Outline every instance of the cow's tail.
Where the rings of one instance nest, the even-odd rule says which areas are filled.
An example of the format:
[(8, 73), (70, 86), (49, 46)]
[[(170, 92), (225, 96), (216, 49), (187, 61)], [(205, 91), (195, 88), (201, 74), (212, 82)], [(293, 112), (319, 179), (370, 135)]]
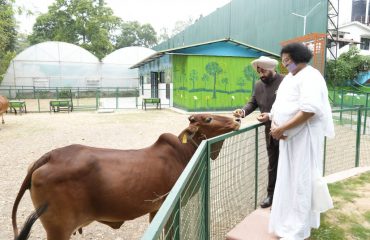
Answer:
[[(15, 201), (13, 206), (12, 213), (12, 222), (14, 235), (14, 239), (18, 239), (18, 229), (16, 221), (16, 215), (18, 207), (19, 204), (24, 194), (27, 189), (30, 189), (31, 185), (31, 180), (33, 172), (45, 164), (49, 161), (51, 152), (47, 152), (49, 153), (44, 154), (40, 159), (35, 162), (29, 170), (22, 184)], [(31, 227), (34, 221), (45, 211), (47, 206), (46, 207), (46, 203), (44, 207), (44, 205), (38, 208), (34, 214), (32, 214), (27, 222), (30, 222), (27, 224)], [(32, 221), (32, 219), (36, 219)]]
[(37, 219), (47, 210), (48, 204), (46, 203), (44, 204), (38, 208), (29, 216), (24, 225), (18, 236), (15, 236), (15, 240), (27, 240), (29, 236), (32, 226)]

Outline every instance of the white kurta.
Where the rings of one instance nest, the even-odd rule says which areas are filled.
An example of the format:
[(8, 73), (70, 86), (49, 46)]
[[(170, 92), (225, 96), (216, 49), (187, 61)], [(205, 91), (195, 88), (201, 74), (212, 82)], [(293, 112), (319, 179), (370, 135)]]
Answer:
[(307, 122), (285, 132), (287, 140), (280, 140), (280, 151), (277, 178), (274, 194), (269, 226), (269, 231), (282, 238), (292, 240), (301, 240), (309, 237), (311, 228), (318, 228), (320, 224), (320, 214), (312, 210), (312, 179), (314, 172), (318, 170), (322, 173), (323, 159), (323, 148), (324, 136), (334, 137), (334, 129), (330, 105), (328, 99), (328, 93), (325, 81), (321, 75), (320, 72), (310, 66), (307, 66), (294, 76), (290, 72), (283, 80), (278, 90), (276, 99), (271, 111), (272, 120), (277, 126), (281, 125), (293, 117), (298, 111), (313, 112), (314, 114)]

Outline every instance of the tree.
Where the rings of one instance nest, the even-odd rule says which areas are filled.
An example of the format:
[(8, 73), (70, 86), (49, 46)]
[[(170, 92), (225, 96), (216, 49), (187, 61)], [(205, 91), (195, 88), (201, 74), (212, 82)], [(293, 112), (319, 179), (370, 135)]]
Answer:
[(36, 20), (36, 22), (33, 27), (33, 32), (29, 37), (30, 44), (35, 44), (41, 42), (50, 40), (57, 41), (62, 41), (78, 45), (92, 52), (99, 58), (103, 57), (114, 50), (113, 41), (114, 43), (116, 37), (115, 34), (121, 21), (118, 17), (114, 16), (111, 8), (105, 6), (104, 0), (81, 0), (77, 1), (65, 0), (58, 0), (49, 7), (48, 12), (39, 16)]
[(326, 69), (327, 73), (327, 81), (333, 86), (342, 86), (346, 85), (350, 81), (356, 79), (359, 73), (364, 70), (365, 66), (370, 62), (370, 58), (367, 56), (363, 56), (359, 55), (359, 50), (356, 46), (352, 46), (348, 52), (342, 54), (338, 57), (337, 61), (332, 60), (328, 61)]
[(202, 81), (204, 82), (204, 88), (206, 91), (207, 87), (207, 83), (209, 79), (209, 75), (205, 73), (204, 73), (202, 77)]
[(0, 0), (0, 84), (2, 80), (6, 71), (11, 60), (15, 55), (16, 37), (17, 33), (15, 29), (16, 25), (12, 3), (14, 1), (6, 0)]
[(225, 85), (225, 93), (227, 89), (227, 85), (229, 84), (228, 78), (224, 78), (220, 81)]
[(221, 68), (217, 62), (211, 62), (206, 65), (206, 70), (209, 75), (213, 76), (214, 81), (213, 90), (213, 98), (216, 98), (216, 83), (217, 75), (221, 73), (222, 73), (223, 69)]
[(172, 31), (171, 36), (172, 37), (179, 33), (183, 31), (188, 27), (194, 23), (193, 19), (191, 18), (187, 19), (189, 20), (183, 21), (177, 21), (176, 20), (175, 25)]
[(197, 71), (193, 69), (190, 74), (190, 79), (192, 82), (192, 88), (195, 89), (195, 82), (197, 81), (198, 77), (198, 73)]
[(149, 24), (145, 24), (141, 25), (139, 22), (135, 21), (130, 21), (132, 22), (123, 22), (120, 26), (120, 33), (116, 41), (116, 49), (125, 47), (134, 46), (152, 47), (153, 46), (158, 43), (157, 42), (156, 33), (153, 27)]
[(244, 75), (248, 81), (252, 81), (252, 93), (254, 89), (255, 82), (259, 77), (259, 76), (256, 72), (251, 65), (247, 65), (244, 69)]
[(164, 42), (170, 39), (170, 34), (169, 36), (168, 29), (166, 28), (161, 28), (159, 35), (157, 39), (158, 44), (159, 43)]

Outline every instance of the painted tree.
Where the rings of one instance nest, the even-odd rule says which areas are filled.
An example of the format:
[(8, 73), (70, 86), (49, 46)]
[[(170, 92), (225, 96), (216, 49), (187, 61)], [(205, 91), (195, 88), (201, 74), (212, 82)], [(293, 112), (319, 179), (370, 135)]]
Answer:
[(225, 92), (226, 92), (227, 86), (229, 83), (228, 78), (223, 78), (221, 82), (224, 84), (225, 88)]
[(198, 73), (197, 71), (193, 69), (190, 73), (190, 77), (189, 77), (192, 82), (192, 88), (195, 89), (195, 82), (197, 81), (198, 77)]
[(209, 62), (206, 66), (205, 68), (208, 74), (212, 76), (213, 76), (213, 81), (214, 79), (213, 86), (213, 98), (216, 98), (216, 85), (217, 75), (221, 74), (223, 70), (219, 65), (217, 62)]
[(241, 90), (242, 88), (243, 90), (246, 85), (246, 81), (247, 82), (246, 78), (240, 77), (237, 81), (237, 85), (240, 86)]
[(204, 89), (207, 89), (207, 83), (209, 80), (209, 75), (205, 73), (204, 73), (202, 77), (202, 81), (204, 82)]
[(259, 78), (259, 75), (257, 73), (251, 65), (247, 65), (244, 69), (244, 76), (246, 77), (247, 81), (251, 81), (252, 83), (252, 92), (254, 91), (254, 87), (256, 80), (260, 79)]

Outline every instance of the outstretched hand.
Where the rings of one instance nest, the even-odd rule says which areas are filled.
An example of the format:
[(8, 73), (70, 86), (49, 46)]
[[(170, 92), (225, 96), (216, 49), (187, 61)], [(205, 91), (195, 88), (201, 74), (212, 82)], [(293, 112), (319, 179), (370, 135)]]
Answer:
[(269, 114), (265, 112), (263, 113), (261, 113), (257, 118), (258, 121), (261, 122), (267, 122), (269, 119)]
[(233, 111), (233, 116), (237, 118), (239, 118), (244, 117), (244, 113), (243, 113), (242, 109), (237, 109)]

